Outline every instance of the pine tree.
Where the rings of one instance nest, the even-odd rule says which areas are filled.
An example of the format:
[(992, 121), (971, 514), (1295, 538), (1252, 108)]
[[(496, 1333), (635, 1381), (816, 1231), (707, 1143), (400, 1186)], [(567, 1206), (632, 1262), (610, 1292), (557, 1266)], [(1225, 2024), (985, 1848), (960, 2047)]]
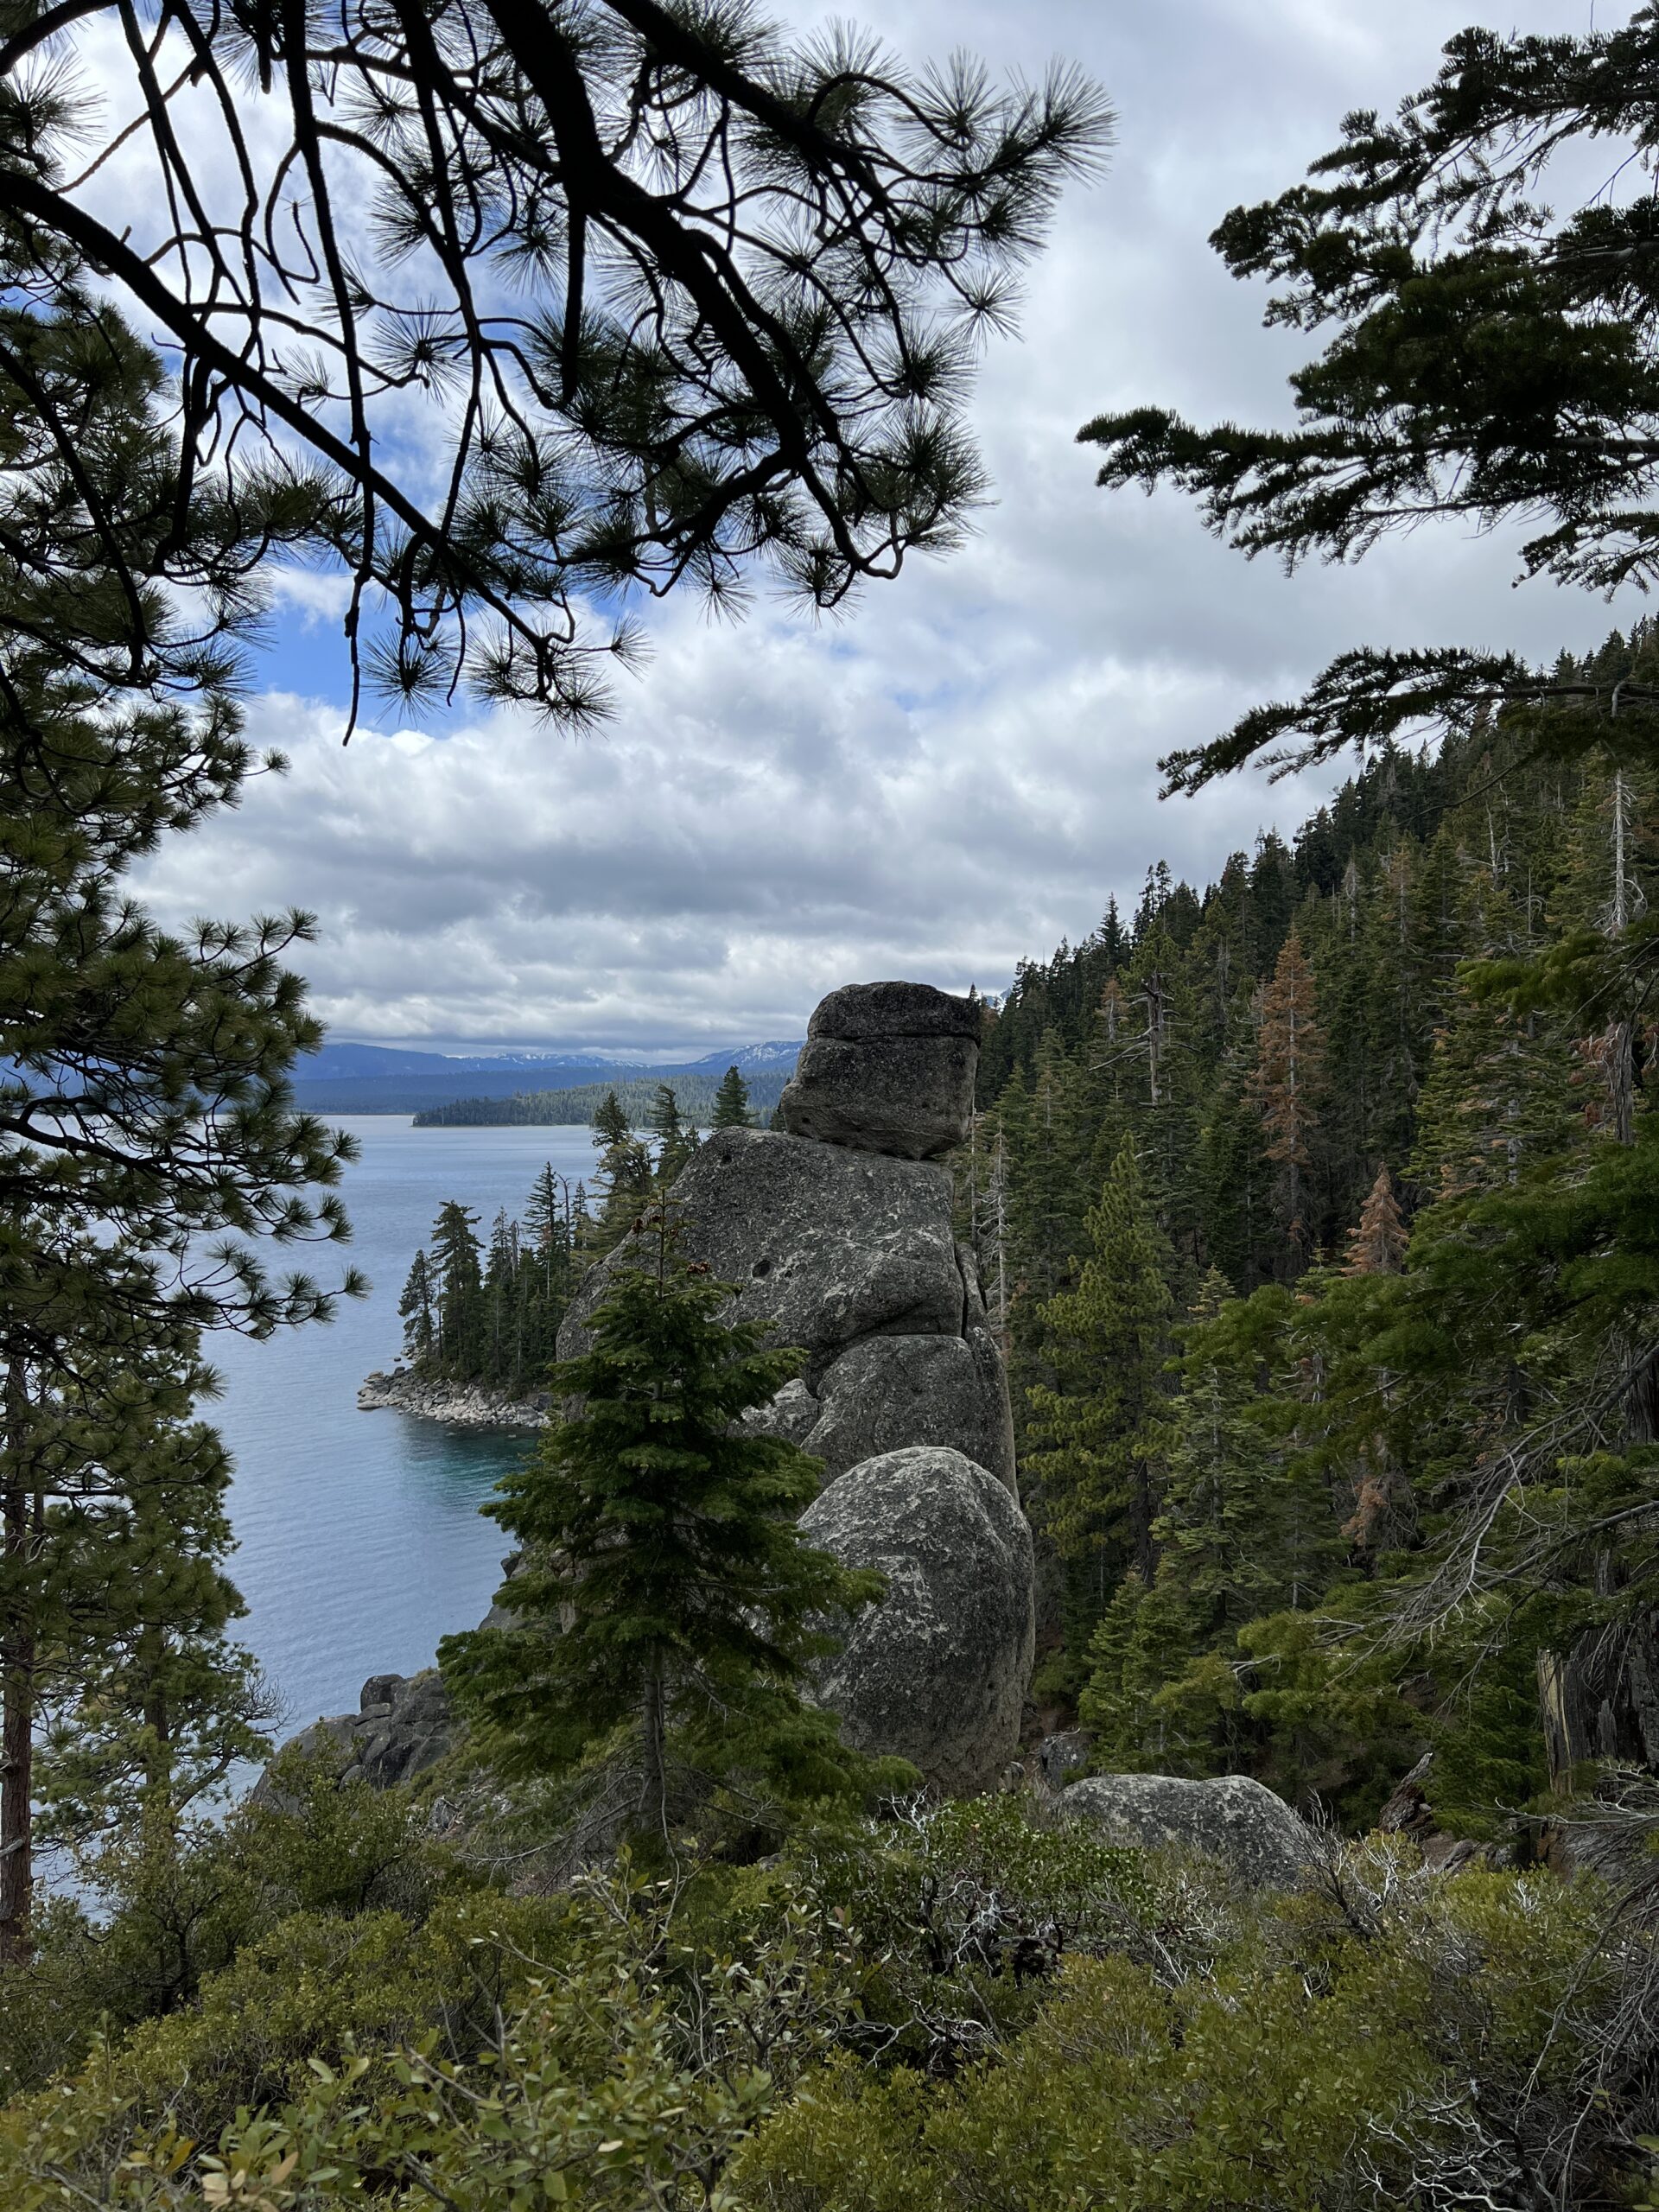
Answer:
[(613, 1088), (608, 1090), (594, 1116), (593, 1128), (594, 1147), (602, 1151), (628, 1141), (633, 1132)]
[(1155, 1568), (1154, 1525), (1167, 1440), (1168, 1397), (1165, 1380), (1172, 1301), (1166, 1279), (1166, 1251), (1143, 1194), (1135, 1147), (1126, 1141), (1086, 1221), (1089, 1247), (1077, 1288), (1050, 1299), (1040, 1313), (1044, 1355), (1055, 1380), (1030, 1389), (1026, 1466), (1038, 1495), (1037, 1512), (1063, 1558), (1074, 1566), (1096, 1617), (1114, 1574), (1132, 1564), (1149, 1586)]
[(1343, 1272), (1351, 1274), (1398, 1274), (1403, 1263), (1408, 1236), (1385, 1163), (1380, 1166), (1355, 1229), (1350, 1234)]
[(80, 1853), (111, 1835), (136, 1837), (152, 1860), (174, 1855), (187, 1815), (221, 1789), (238, 1763), (266, 1757), (276, 1707), (250, 1654), (230, 1643), (226, 1630), (245, 1608), (223, 1568), (234, 1541), (226, 1504), (232, 1470), (217, 1433), (190, 1414), (208, 1378), (191, 1363), (125, 1359), (103, 1391), (71, 1416), (60, 1407), (47, 1442), (57, 1502), (39, 1562), (66, 1588), (67, 1567), (78, 1554), (79, 1604), (55, 1607), (51, 1635), (40, 1647), (36, 1686), (44, 1727), (35, 1779), (41, 1820), (50, 1843)]
[(657, 1180), (664, 1190), (675, 1181), (696, 1149), (700, 1139), (696, 1128), (683, 1116), (674, 1088), (665, 1083), (658, 1084), (649, 1115), (648, 1125), (658, 1140)]
[(1311, 1246), (1309, 1173), (1324, 1052), (1313, 976), (1297, 931), (1292, 929), (1278, 954), (1271, 982), (1262, 996), (1256, 1059), (1250, 1089), (1264, 1128), (1266, 1156), (1276, 1170), (1275, 1208), (1281, 1235), (1284, 1272), (1294, 1275), (1305, 1263)]
[[(328, 1313), (334, 1296), (302, 1271), (273, 1281), (252, 1240), (265, 1235), (286, 1248), (348, 1235), (335, 1185), (352, 1141), (294, 1109), (289, 1080), (296, 1059), (322, 1040), (285, 953), (314, 932), (305, 915), (162, 931), (126, 887), (133, 865), (236, 800), (251, 766), (235, 692), (237, 639), (257, 607), (249, 556), (283, 539), (280, 516), (254, 496), (235, 515), (185, 478), (161, 413), (161, 365), (61, 261), (23, 269), (15, 228), (4, 245), (9, 303), (0, 314), (0, 1967), (27, 1956), (34, 1887), (35, 1767), (45, 1694), (72, 1700), (71, 1658), (90, 1685), (115, 1662), (96, 1632), (102, 1562), (80, 1507), (87, 1486), (145, 1480), (141, 1440), (159, 1433), (145, 1398), (118, 1394), (111, 1378), (162, 1370), (200, 1376), (196, 1332), (226, 1325), (257, 1336)], [(87, 1455), (86, 1426), (124, 1408), (135, 1427)], [(180, 1570), (197, 1538), (179, 1521)]]
[(404, 1324), (404, 1345), (405, 1357), (416, 1369), (426, 1367), (433, 1358), (436, 1345), (432, 1278), (424, 1249), (417, 1249), (398, 1301), (398, 1313)]
[(722, 1322), (731, 1290), (677, 1257), (672, 1229), (659, 1217), (591, 1319), (592, 1349), (556, 1371), (554, 1389), (580, 1408), (548, 1429), (536, 1463), (504, 1478), (489, 1511), (523, 1546), (523, 1563), (510, 1586), (515, 1624), (445, 1639), (439, 1655), (450, 1689), (486, 1729), (488, 1751), (505, 1774), (562, 1773), (622, 1727), (639, 1776), (632, 1816), (641, 1835), (661, 1839), (674, 1808), (676, 1766), (708, 1777), (753, 1773), (785, 1799), (861, 1796), (880, 1777), (874, 1764), (840, 1745), (835, 1716), (801, 1700), (810, 1662), (831, 1648), (817, 1624), (877, 1599), (881, 1582), (804, 1544), (791, 1516), (817, 1493), (819, 1466), (786, 1440), (744, 1429), (740, 1416), (768, 1402), (803, 1363), (799, 1352), (766, 1348), (765, 1325)]
[(446, 1376), (461, 1376), (472, 1372), (481, 1336), (482, 1296), (481, 1248), (476, 1232), (479, 1217), (456, 1201), (446, 1201), (441, 1207), (431, 1232), (429, 1267), (436, 1323), (436, 1351), (441, 1370)]
[(753, 1127), (756, 1118), (750, 1107), (748, 1088), (739, 1069), (734, 1064), (728, 1067), (717, 1090), (711, 1118), (711, 1127), (716, 1129), (735, 1127)]
[(1154, 1530), (1160, 1551), (1160, 1576), (1185, 1594), (1198, 1632), (1206, 1642), (1231, 1641), (1239, 1627), (1277, 1600), (1277, 1567), (1262, 1540), (1269, 1516), (1269, 1498), (1279, 1472), (1274, 1451), (1260, 1423), (1249, 1418), (1255, 1394), (1248, 1351), (1242, 1358), (1215, 1328), (1228, 1300), (1225, 1280), (1214, 1272), (1206, 1278), (1187, 1328), (1188, 1342), (1181, 1363), (1181, 1389), (1171, 1409), (1161, 1511)]
[(601, 1201), (597, 1216), (584, 1214), (580, 1224), (584, 1247), (591, 1260), (604, 1255), (626, 1234), (650, 1201), (655, 1179), (655, 1166), (648, 1145), (637, 1135), (613, 1090), (609, 1092), (594, 1118), (593, 1142), (600, 1156), (594, 1185)]

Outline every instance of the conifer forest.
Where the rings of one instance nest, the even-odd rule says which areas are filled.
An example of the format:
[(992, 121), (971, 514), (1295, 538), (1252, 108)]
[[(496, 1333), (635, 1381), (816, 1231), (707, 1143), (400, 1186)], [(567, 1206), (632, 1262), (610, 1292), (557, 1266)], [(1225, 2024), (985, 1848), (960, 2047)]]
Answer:
[[(1659, 3), (1420, 37), (1426, 11), (1266, 5), (1241, 33), (1205, 0), (1147, 11), (1055, 9), (1092, 58), (1033, 66), (996, 5), (967, 10), (954, 53), (921, 0), (862, 29), (734, 0), (0, 0), (0, 2212), (1659, 2212)], [(1236, 361), (1162, 263), (1193, 166), (1269, 198), (1211, 211), (1204, 268), (1249, 287), (1262, 350)], [(401, 1068), (436, 1098), (557, 1065), (594, 1081), (334, 1125), (302, 1103), (327, 1028), (370, 1094)], [(1070, 211), (1122, 188), (1122, 286)], [(394, 1367), (339, 1395), (353, 1316), (372, 1317)], [(1154, 777), (1177, 869), (1117, 836)], [(1056, 931), (1106, 838), (1080, 940), (1019, 947), (1011, 916)], [(318, 1687), (354, 1711), (289, 1711), (270, 1651)], [(1281, 160), (1316, 105), (1320, 154)]]

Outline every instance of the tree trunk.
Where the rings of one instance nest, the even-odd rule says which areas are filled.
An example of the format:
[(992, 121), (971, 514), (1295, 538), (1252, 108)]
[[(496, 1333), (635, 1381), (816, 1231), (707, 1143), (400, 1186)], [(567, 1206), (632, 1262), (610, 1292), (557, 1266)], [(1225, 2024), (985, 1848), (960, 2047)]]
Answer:
[(143, 1718), (146, 1738), (144, 1751), (144, 1817), (149, 1844), (162, 1852), (170, 1864), (177, 1856), (178, 1831), (169, 1709), (164, 1676), (167, 1659), (166, 1638), (163, 1630), (152, 1625), (143, 1631), (138, 1672), (143, 1686)]
[(1147, 1587), (1150, 1588), (1156, 1573), (1157, 1549), (1153, 1532), (1159, 1509), (1154, 1475), (1147, 1462), (1137, 1461), (1132, 1478), (1129, 1516), (1131, 1551), (1134, 1564)]
[(36, 1651), (33, 1624), (23, 1591), (32, 1529), (27, 1446), (28, 1401), (22, 1363), (15, 1358), (8, 1366), (3, 1470), (0, 1474), (0, 1553), (16, 1593), (0, 1625), (0, 1967), (27, 1963), (30, 1954), (29, 1929), (33, 1891), (32, 1768)]
[(639, 1808), (641, 1826), (654, 1834), (663, 1834), (666, 1826), (666, 1791), (664, 1745), (664, 1703), (660, 1664), (657, 1665), (646, 1681), (642, 1713), (643, 1743), (643, 1774)]

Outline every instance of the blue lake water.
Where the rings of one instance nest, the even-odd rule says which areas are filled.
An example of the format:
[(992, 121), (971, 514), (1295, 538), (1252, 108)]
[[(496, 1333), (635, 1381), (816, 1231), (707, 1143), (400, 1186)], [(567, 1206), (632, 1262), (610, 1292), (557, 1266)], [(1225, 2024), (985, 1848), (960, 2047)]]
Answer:
[[(223, 1433), (237, 1465), (230, 1505), (238, 1545), (230, 1569), (251, 1610), (237, 1629), (288, 1702), (289, 1728), (356, 1706), (362, 1680), (376, 1671), (410, 1672), (431, 1662), (439, 1637), (480, 1619), (497, 1585), (507, 1535), (478, 1511), (498, 1476), (531, 1448), (529, 1433), (457, 1432), (391, 1411), (359, 1412), (355, 1392), (366, 1372), (391, 1364), (402, 1339), (396, 1305), (414, 1251), (425, 1242), (440, 1203), (454, 1198), (480, 1214), (484, 1235), (499, 1206), (520, 1216), (534, 1175), (545, 1160), (570, 1178), (590, 1175), (595, 1157), (588, 1128), (415, 1128), (401, 1116), (330, 1116), (359, 1138), (361, 1160), (346, 1170), (342, 1191), (355, 1230), (349, 1254), (372, 1279), (370, 1297), (341, 1302), (334, 1322), (287, 1332), (262, 1344), (217, 1338), (209, 1348), (226, 1395), (205, 1411)], [(340, 1248), (318, 1247), (301, 1257), (326, 1282), (341, 1264)]]

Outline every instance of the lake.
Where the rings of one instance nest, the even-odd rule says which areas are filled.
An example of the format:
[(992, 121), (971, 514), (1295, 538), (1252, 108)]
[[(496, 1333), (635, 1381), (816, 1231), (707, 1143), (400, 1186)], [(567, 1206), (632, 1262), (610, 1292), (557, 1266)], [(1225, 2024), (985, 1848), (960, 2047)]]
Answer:
[[(391, 1365), (402, 1344), (397, 1303), (415, 1249), (426, 1242), (440, 1203), (454, 1198), (480, 1215), (483, 1236), (499, 1206), (521, 1216), (533, 1177), (544, 1161), (571, 1178), (591, 1175), (595, 1155), (587, 1127), (416, 1129), (402, 1116), (328, 1116), (359, 1138), (362, 1158), (346, 1171), (342, 1190), (355, 1233), (347, 1252), (372, 1279), (370, 1297), (341, 1302), (334, 1322), (285, 1332), (264, 1343), (216, 1337), (207, 1348), (226, 1395), (204, 1411), (220, 1430), (236, 1461), (230, 1508), (238, 1544), (230, 1570), (251, 1610), (234, 1630), (256, 1654), (289, 1707), (285, 1734), (321, 1714), (355, 1709), (362, 1681), (377, 1671), (411, 1672), (431, 1662), (440, 1637), (477, 1623), (489, 1605), (510, 1539), (478, 1511), (499, 1475), (531, 1448), (529, 1432), (458, 1432), (391, 1411), (359, 1412), (354, 1399), (366, 1372)], [(315, 1247), (298, 1259), (326, 1282), (339, 1275), (342, 1248)]]

